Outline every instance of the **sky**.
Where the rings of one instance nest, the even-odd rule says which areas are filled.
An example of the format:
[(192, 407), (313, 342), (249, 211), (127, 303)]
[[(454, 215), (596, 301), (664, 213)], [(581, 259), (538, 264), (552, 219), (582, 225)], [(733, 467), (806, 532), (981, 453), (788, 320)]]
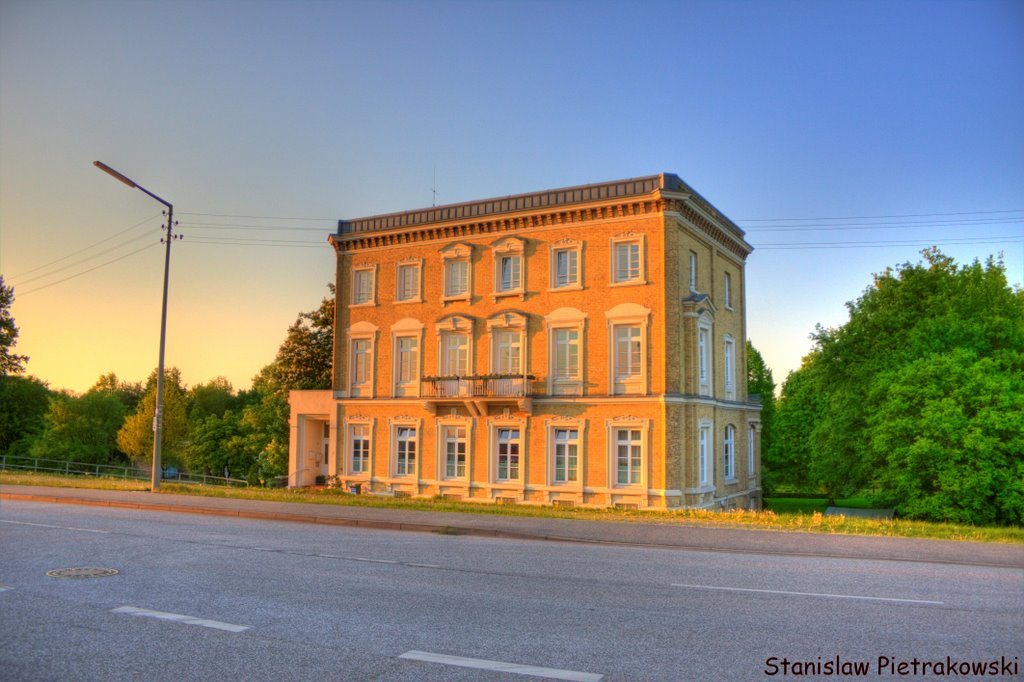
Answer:
[(85, 392), (102, 373), (142, 382), (157, 365), (164, 256), (161, 204), (92, 167), (99, 159), (172, 204), (182, 240), (172, 244), (166, 361), (192, 386), (224, 375), (240, 390), (271, 360), (298, 312), (316, 309), (333, 277), (335, 255), (325, 239), (340, 219), (414, 209), (444, 204), (668, 172), (677, 174), (743, 228), (755, 250), (747, 261), (748, 335), (781, 383), (810, 349), (815, 325), (839, 326), (877, 271), (920, 259), (920, 250), (934, 244), (963, 264), (1001, 252), (1011, 285), (1024, 282), (1024, 3), (990, 0), (586, 2), (162, 0), (0, 0), (0, 272), (16, 292), (12, 312), (21, 334), (15, 352), (30, 356), (26, 371), (56, 388)]

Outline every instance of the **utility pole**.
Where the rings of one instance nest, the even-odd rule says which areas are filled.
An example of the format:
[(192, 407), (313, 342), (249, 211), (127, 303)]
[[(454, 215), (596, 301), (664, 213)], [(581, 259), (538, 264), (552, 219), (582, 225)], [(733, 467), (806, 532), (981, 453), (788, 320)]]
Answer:
[(169, 266), (172, 241), (181, 237), (173, 232), (174, 225), (172, 204), (139, 185), (127, 177), (99, 161), (94, 161), (95, 166), (131, 188), (138, 189), (165, 206), (167, 216), (166, 237), (160, 241), (166, 243), (165, 267), (164, 272), (160, 339), (155, 413), (153, 426), (154, 436), (151, 481), (151, 492), (158, 492), (162, 470), (161, 465), (163, 422), (163, 402), (167, 308), (169, 281)]

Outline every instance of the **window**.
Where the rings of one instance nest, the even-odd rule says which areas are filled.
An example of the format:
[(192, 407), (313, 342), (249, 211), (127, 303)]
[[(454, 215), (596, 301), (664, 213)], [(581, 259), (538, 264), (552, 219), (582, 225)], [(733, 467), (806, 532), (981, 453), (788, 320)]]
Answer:
[(461, 260), (446, 262), (445, 269), (445, 295), (448, 297), (456, 297), (468, 295), (468, 261)]
[(507, 255), (499, 258), (499, 275), (498, 292), (518, 291), (522, 288), (521, 271), (521, 257), (518, 255)]
[(462, 478), (466, 477), (467, 429), (463, 426), (444, 426), (443, 431), (443, 440), (445, 456), (445, 478)]
[(396, 341), (396, 372), (397, 380), (396, 393), (403, 393), (402, 388), (408, 388), (419, 380), (419, 339), (415, 337), (398, 337)]
[(507, 236), (500, 239), (492, 244), (492, 252), (494, 260), (493, 287), (493, 297), (516, 294), (525, 297), (525, 251), (526, 241), (520, 237)]
[(752, 424), (748, 427), (747, 450), (748, 469), (747, 467), (748, 476), (752, 478), (755, 474), (755, 461), (756, 439), (756, 427)]
[(522, 374), (522, 333), (518, 330), (500, 330), (495, 333), (496, 361), (494, 368), (498, 374), (507, 375), (517, 375)]
[(372, 358), (372, 343), (370, 339), (353, 339), (352, 344), (352, 378), (351, 387), (353, 396), (367, 394), (371, 386), (373, 365)]
[(552, 244), (550, 262), (551, 279), (550, 284), (551, 289), (573, 290), (582, 288), (582, 253), (583, 243), (572, 239), (563, 239)]
[(699, 394), (704, 395), (711, 395), (711, 389), (710, 342), (711, 331), (710, 327), (702, 324), (698, 329), (698, 365), (699, 387)]
[(552, 395), (583, 395), (585, 379), (584, 333), (587, 315), (576, 308), (560, 308), (544, 317), (548, 335), (548, 367), (548, 392)]
[(350, 427), (350, 472), (354, 474), (360, 474), (369, 472), (370, 438), (370, 426), (363, 424), (352, 424)]
[(689, 254), (689, 287), (691, 291), (697, 291), (697, 254), (692, 251)]
[(642, 347), (641, 328), (637, 325), (619, 325), (614, 327), (614, 376), (616, 393), (637, 392), (634, 386), (641, 377)]
[(396, 445), (395, 456), (395, 475), (400, 477), (415, 474), (415, 467), (417, 443), (417, 431), (416, 427), (398, 426), (395, 430), (395, 441)]
[(579, 442), (579, 429), (557, 428), (553, 430), (554, 450), (554, 482), (559, 483), (578, 482)]
[(396, 302), (401, 302), (420, 301), (420, 278), (421, 264), (417, 262), (415, 263), (401, 263), (397, 265), (396, 276)]
[(577, 329), (556, 329), (554, 335), (555, 363), (555, 379), (578, 381), (580, 374), (580, 335)]
[(731, 425), (727, 425), (725, 429), (723, 453), (723, 477), (728, 480), (735, 480), (736, 475), (735, 468), (735, 428)]
[(442, 334), (441, 373), (446, 376), (469, 376), (469, 339), (467, 333), (447, 332)]
[(519, 480), (520, 466), (521, 432), (519, 428), (497, 428), (497, 481)]
[(727, 309), (732, 309), (732, 292), (731, 277), (730, 273), (726, 272), (724, 273), (723, 290), (723, 296), (724, 304)]
[(618, 283), (627, 283), (639, 281), (641, 277), (641, 246), (639, 241), (615, 243), (614, 248), (613, 282)]
[(642, 446), (641, 448), (642, 432), (638, 429), (615, 429), (616, 463), (616, 482), (620, 485), (638, 485), (641, 481)]
[(353, 269), (352, 305), (372, 305), (374, 302), (374, 289), (375, 269), (368, 267), (357, 269)]
[(735, 377), (735, 343), (732, 337), (727, 335), (724, 342), (724, 362), (725, 384), (725, 396), (727, 400), (734, 400), (736, 396)]
[(711, 428), (709, 424), (702, 424), (699, 431), (698, 457), (699, 461), (699, 481), (702, 486), (707, 486), (712, 482), (713, 476), (711, 470), (710, 448)]

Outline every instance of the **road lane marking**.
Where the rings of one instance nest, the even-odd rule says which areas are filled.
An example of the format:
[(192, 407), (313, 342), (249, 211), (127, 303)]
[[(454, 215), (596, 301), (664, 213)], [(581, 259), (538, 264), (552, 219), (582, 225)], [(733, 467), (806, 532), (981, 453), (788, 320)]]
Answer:
[(413, 563), (405, 563), (404, 565), (412, 567), (420, 567), (425, 568), (438, 569), (443, 568), (439, 565), (428, 564), (422, 563)]
[(830, 598), (875, 601), (937, 605), (944, 605), (944, 602), (940, 601), (868, 596), (858, 595), (849, 595), (825, 593), (815, 593), (775, 590), (713, 586), (673, 583), (671, 587), (678, 587), (710, 590), (757, 593)]
[(0, 520), (0, 522), (4, 523), (30, 526), (57, 529), (69, 530), (102, 534), (111, 534), (111, 531), (73, 527), (36, 523), (24, 522), (9, 520)]
[(413, 650), (402, 654), (398, 658), (471, 668), (504, 672), (548, 679), (563, 680), (574, 682), (599, 682), (604, 675), (577, 671), (548, 668), (482, 659), (468, 658)]
[(130, 606), (124, 606), (112, 610), (111, 612), (140, 617), (146, 617), (217, 629), (238, 633), (250, 629), (250, 626), (245, 626), (205, 619), (179, 614), (148, 610)]
[(0, 592), (3, 592), (13, 590), (13, 588), (8, 586), (0, 585)]
[(373, 563), (390, 564), (399, 564), (400, 562), (393, 560), (374, 559), (358, 557), (354, 557), (350, 560), (356, 561)]

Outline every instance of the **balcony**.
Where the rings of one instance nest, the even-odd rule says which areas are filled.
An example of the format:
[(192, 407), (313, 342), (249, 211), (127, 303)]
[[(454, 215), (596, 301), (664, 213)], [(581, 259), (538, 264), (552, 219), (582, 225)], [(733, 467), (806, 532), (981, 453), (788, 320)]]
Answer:
[(425, 399), (427, 410), (436, 414), (438, 406), (445, 404), (464, 404), (472, 416), (487, 416), (489, 404), (505, 404), (514, 405), (518, 410), (532, 413), (532, 376), (514, 375), (488, 375), (464, 377), (451, 376), (443, 377), (424, 377), (421, 382), (421, 398)]

